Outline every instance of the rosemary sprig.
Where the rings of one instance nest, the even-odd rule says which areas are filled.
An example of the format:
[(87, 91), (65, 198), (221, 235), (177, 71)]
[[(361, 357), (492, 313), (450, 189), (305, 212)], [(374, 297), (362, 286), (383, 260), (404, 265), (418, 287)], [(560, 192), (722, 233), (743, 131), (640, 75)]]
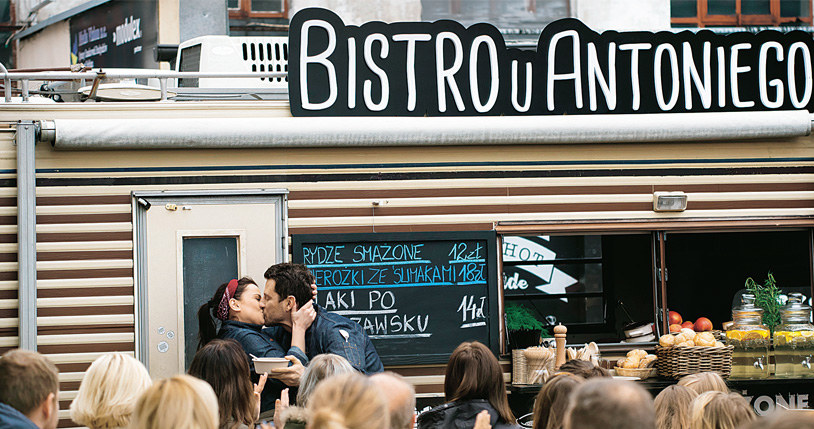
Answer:
[(746, 279), (745, 286), (748, 291), (755, 296), (755, 305), (759, 307), (763, 308), (764, 312), (762, 318), (762, 323), (766, 326), (773, 332), (775, 327), (781, 323), (780, 307), (781, 307), (779, 297), (782, 292), (776, 285), (775, 277), (769, 272), (767, 278), (762, 286), (758, 284), (750, 277)]

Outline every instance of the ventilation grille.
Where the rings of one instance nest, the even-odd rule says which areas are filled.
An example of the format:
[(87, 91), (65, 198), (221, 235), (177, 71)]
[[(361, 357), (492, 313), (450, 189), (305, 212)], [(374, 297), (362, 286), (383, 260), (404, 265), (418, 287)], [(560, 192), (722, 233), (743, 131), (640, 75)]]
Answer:
[[(200, 43), (189, 47), (183, 48), (180, 54), (179, 72), (200, 72), (201, 52), (202, 49)], [(199, 82), (198, 78), (188, 78), (184, 79), (179, 79), (179, 87), (191, 87), (189, 88), (198, 87)]]
[[(253, 72), (288, 72), (288, 44), (283, 40), (278, 41), (266, 42), (242, 42), (242, 53), (244, 62), (249, 64)], [(288, 82), (287, 77), (283, 78), (262, 78), (260, 80), (279, 83)]]

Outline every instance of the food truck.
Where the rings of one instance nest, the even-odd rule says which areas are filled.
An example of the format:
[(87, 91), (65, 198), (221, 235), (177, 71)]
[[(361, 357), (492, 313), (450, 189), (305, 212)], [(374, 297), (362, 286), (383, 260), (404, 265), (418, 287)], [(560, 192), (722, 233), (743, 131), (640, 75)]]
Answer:
[[(544, 323), (568, 326), (568, 344), (598, 343), (602, 356), (635, 347), (654, 348), (655, 340), (624, 344), (629, 323), (637, 322), (656, 337), (669, 332), (669, 310), (690, 321), (706, 317), (717, 331), (731, 318), (747, 277), (762, 281), (770, 271), (784, 292), (799, 292), (810, 300), (814, 275), (814, 141), (811, 137), (812, 76), (811, 37), (798, 32), (716, 36), (709, 33), (595, 33), (574, 19), (549, 24), (534, 51), (508, 49), (489, 25), (465, 27), (449, 22), (346, 26), (328, 10), (309, 9), (293, 17), (291, 37), (282, 46), (288, 72), (129, 72), (132, 78), (160, 80), (157, 101), (101, 101), (103, 91), (151, 91), (112, 70), (29, 74), (2, 73), (6, 88), (16, 87), (26, 101), (7, 101), (0, 109), (0, 212), (0, 352), (17, 347), (36, 349), (56, 363), (60, 371), (61, 426), (71, 426), (66, 411), (89, 364), (106, 351), (132, 352), (158, 378), (184, 371), (196, 349), (196, 310), (220, 283), (246, 274), (258, 279), (269, 265), (287, 260), (308, 264), (317, 278), (320, 305), (358, 321), (374, 340), (387, 367), (406, 376), (416, 387), (420, 405), (442, 402), (445, 358), (461, 340), (480, 340), (500, 356), (509, 382), (513, 363), (503, 315), (505, 307), (523, 305)], [(732, 382), (762, 413), (778, 405), (809, 408), (810, 380), (772, 380)], [(201, 93), (204, 83), (234, 78), (260, 85), (283, 82), (290, 98), (237, 96), (233, 87), (218, 99)], [(85, 102), (56, 102), (29, 97), (29, 82), (85, 79)], [(270, 41), (233, 40), (244, 67), (272, 59)], [(104, 81), (119, 76), (123, 81), (107, 88)], [(518, 389), (509, 396), (520, 398), (533, 390)], [(648, 381), (654, 390), (672, 381)]]

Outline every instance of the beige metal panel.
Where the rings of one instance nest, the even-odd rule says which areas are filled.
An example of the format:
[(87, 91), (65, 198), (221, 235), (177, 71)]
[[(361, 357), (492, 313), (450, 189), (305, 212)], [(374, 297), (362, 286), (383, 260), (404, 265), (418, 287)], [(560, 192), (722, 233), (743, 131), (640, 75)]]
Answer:
[(18, 307), (18, 300), (16, 299), (0, 299), (0, 309), (17, 309)]
[[(814, 174), (775, 174), (757, 175), (737, 175), (662, 176), (581, 177), (525, 178), (449, 179), (361, 181), (291, 182), (281, 183), (237, 183), (173, 185), (172, 190), (191, 190), (210, 189), (214, 190), (235, 189), (283, 188), (291, 191), (369, 190), (449, 189), (464, 188), (545, 187), (580, 186), (671, 185), (734, 184), (767, 183), (814, 183)], [(121, 195), (128, 195), (132, 190), (147, 191), (157, 191), (169, 189), (167, 185), (138, 186), (125, 185), (121, 186), (53, 187), (37, 187), (37, 197), (50, 196)]]
[[(83, 242), (45, 242), (37, 243), (37, 251), (44, 252), (65, 252), (88, 251), (107, 251), (132, 250), (133, 246), (132, 241), (85, 241)], [(0, 253), (6, 248), (0, 245)], [(17, 243), (13, 244), (15, 251)]]
[(77, 396), (78, 392), (79, 391), (64, 391), (60, 390), (59, 395), (59, 400), (62, 401), (72, 401)]
[(11, 280), (9, 281), (0, 281), (0, 290), (17, 290), (18, 288), (18, 282), (15, 280)]
[[(130, 314), (124, 315), (94, 315), (72, 316), (61, 316), (37, 317), (37, 326), (78, 326), (101, 325), (134, 325), (134, 315)], [(12, 319), (16, 321), (18, 319)]]
[(159, 117), (166, 118), (185, 118), (189, 117), (206, 118), (273, 117), (290, 117), (290, 112), (287, 101), (243, 101), (239, 103), (198, 102), (192, 103), (160, 102), (104, 103), (60, 103), (55, 105), (15, 104), (0, 109), (0, 122), (15, 123), (20, 119), (35, 120), (70, 119), (93, 119), (120, 118), (146, 119)]
[(114, 278), (90, 278), (68, 279), (37, 279), (37, 289), (61, 289), (84, 288), (98, 288), (121, 287), (129, 287), (134, 285), (134, 281), (132, 277), (118, 277)]
[(59, 372), (59, 383), (72, 382), (81, 382), (84, 377), (85, 372)]
[(37, 270), (47, 271), (60, 270), (79, 270), (102, 269), (131, 268), (133, 267), (133, 259), (115, 259), (111, 260), (82, 260), (60, 261), (37, 261)]
[[(128, 222), (113, 222), (109, 223), (85, 223), (63, 224), (37, 224), (37, 233), (79, 233), (102, 232), (127, 232), (132, 231), (132, 223)], [(16, 232), (16, 224), (12, 227)], [(0, 227), (0, 234), (4, 230)]]
[(802, 209), (756, 209), (734, 210), (695, 210), (676, 213), (658, 213), (650, 211), (580, 212), (515, 213), (462, 214), (442, 215), (408, 216), (372, 216), (295, 218), (289, 219), (289, 226), (294, 228), (390, 225), (414, 225), (437, 224), (470, 223), (485, 223), (503, 221), (569, 220), (616, 219), (675, 219), (729, 217), (809, 216), (814, 216), (814, 208)]
[(0, 262), (0, 272), (17, 271), (18, 267), (18, 263), (16, 262)]
[[(380, 200), (380, 206), (395, 207), (469, 206), (492, 205), (560, 204), (591, 203), (607, 203), (652, 202), (653, 198), (652, 192), (645, 194), (597, 194), (575, 195), (544, 195), (522, 196), (444, 197), (410, 198), (392, 198), (385, 200)], [(688, 193), (688, 201), (722, 201), (791, 200), (814, 199), (814, 192), (729, 192), (723, 193), (705, 192), (703, 193)], [(289, 200), (289, 209), (361, 208), (370, 208), (372, 201), (368, 199), (345, 199)]]
[(0, 318), (0, 328), (14, 328), (18, 327), (19, 322), (18, 318)]
[(49, 298), (37, 298), (37, 308), (55, 308), (78, 307), (102, 307), (120, 305), (133, 305), (134, 301), (134, 297), (130, 296), (85, 296), (81, 297)]
[(37, 205), (37, 215), (63, 215), (86, 214), (103, 214), (126, 213), (131, 213), (131, 204), (100, 204), (98, 205), (53, 205), (49, 206), (41, 205)]
[(42, 346), (49, 345), (63, 345), (86, 344), (130, 343), (135, 342), (135, 334), (131, 333), (108, 333), (94, 334), (86, 333), (86, 334), (42, 335), (37, 335), (37, 344)]
[[(0, 189), (0, 197), (16, 197), (17, 193), (16, 192), (16, 187), (3, 187), (1, 188)], [(16, 167), (16, 160), (15, 162), (15, 169)]]
[[(92, 353), (72, 353), (50, 354), (44, 355), (55, 364), (82, 363), (88, 363), (92, 362), (99, 357), (105, 354), (104, 352), (96, 352)], [(121, 352), (133, 356), (134, 356), (134, 352)]]
[(19, 338), (16, 336), (12, 336), (10, 337), (0, 337), (0, 347), (18, 347), (19, 345)]

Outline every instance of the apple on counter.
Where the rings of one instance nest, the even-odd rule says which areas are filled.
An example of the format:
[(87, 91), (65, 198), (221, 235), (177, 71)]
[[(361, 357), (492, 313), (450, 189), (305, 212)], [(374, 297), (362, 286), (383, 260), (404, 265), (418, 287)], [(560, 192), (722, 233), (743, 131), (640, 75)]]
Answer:
[(677, 333), (681, 331), (682, 327), (680, 324), (671, 324), (669, 327), (670, 333)]
[(671, 325), (675, 324), (680, 325), (682, 324), (683, 320), (682, 316), (677, 312), (673, 311), (669, 311), (668, 314), (669, 324)]
[(681, 326), (682, 328), (687, 329), (693, 329), (694, 327), (694, 326), (693, 322), (689, 321), (686, 321), (681, 324)]
[(703, 317), (698, 318), (692, 328), (697, 332), (712, 331), (713, 327), (712, 323), (709, 318)]

